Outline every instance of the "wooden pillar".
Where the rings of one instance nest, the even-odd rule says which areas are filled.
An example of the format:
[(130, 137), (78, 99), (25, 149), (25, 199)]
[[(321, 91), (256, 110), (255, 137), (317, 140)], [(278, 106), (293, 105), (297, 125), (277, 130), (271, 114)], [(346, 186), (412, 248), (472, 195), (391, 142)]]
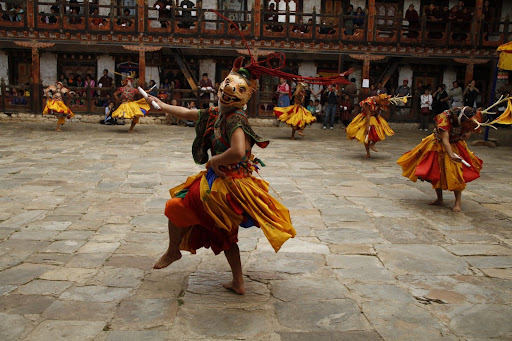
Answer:
[(375, 20), (376, 9), (375, 4), (375, 0), (368, 0), (368, 4), (367, 6), (368, 10), (367, 25), (367, 41), (369, 42), (373, 42), (374, 38)]
[(33, 87), (32, 91), (31, 98), (32, 109), (34, 113), (38, 113), (40, 106), (40, 94), (41, 90), (40, 83), (40, 62), (39, 47), (32, 47), (32, 71), (31, 69), (32, 77), (32, 83)]
[(139, 51), (139, 86), (143, 88), (145, 88), (145, 70), (146, 66), (145, 55), (145, 49), (143, 48), (142, 47)]
[(145, 32), (145, 0), (137, 0), (138, 26), (138, 32), (140, 33)]
[(261, 15), (262, 8), (261, 7), (261, 0), (255, 0), (254, 7), (254, 16), (253, 20), (254, 26), (254, 35), (255, 37), (259, 37), (260, 33)]
[(33, 29), (35, 24), (35, 20), (37, 20), (37, 16), (35, 19), (34, 16), (34, 2), (37, 0), (28, 0), (27, 3), (26, 14), (27, 12), (27, 26), (29, 29)]
[(481, 28), (483, 17), (483, 1), (485, 0), (476, 0), (475, 7), (475, 11), (474, 15), (476, 19), (474, 27), (472, 28), (473, 30), (472, 34), (473, 38), (473, 45), (474, 47), (478, 46), (478, 45), (480, 41)]
[[(365, 79), (369, 79), (370, 77), (370, 59), (364, 59), (363, 62), (363, 69), (362, 76), (363, 80)], [(361, 88), (361, 93), (366, 97), (368, 94), (369, 88)]]
[(473, 79), (474, 69), (474, 64), (472, 63), (468, 63), (466, 66), (465, 80), (465, 84), (461, 87), (464, 89)]

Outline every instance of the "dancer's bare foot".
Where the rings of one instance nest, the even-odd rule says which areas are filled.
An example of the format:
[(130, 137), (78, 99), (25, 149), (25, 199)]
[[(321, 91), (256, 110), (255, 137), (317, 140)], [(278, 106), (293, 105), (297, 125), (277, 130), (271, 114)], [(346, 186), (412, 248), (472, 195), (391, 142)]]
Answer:
[(297, 133), (301, 136), (305, 136), (302, 130), (298, 130)]
[(61, 132), (63, 131), (59, 128), (56, 128), (55, 131), (57, 132)]
[(437, 198), (439, 199), (437, 199), (434, 201), (429, 203), (429, 205), (431, 205), (442, 206), (443, 202), (443, 199)]
[(173, 253), (172, 254), (168, 251), (167, 250), (155, 264), (153, 267), (155, 269), (161, 269), (166, 267), (178, 260), (182, 257), (181, 252)]
[(228, 282), (223, 284), (223, 287), (228, 290), (230, 290), (240, 295), (242, 295), (245, 293), (245, 289), (243, 283), (232, 281), (233, 282)]
[(365, 155), (364, 158), (367, 159), (371, 157), (369, 153)]
[(136, 133), (136, 131), (134, 130), (128, 130), (128, 133)]
[(452, 210), (454, 212), (460, 212), (461, 210), (461, 205), (459, 204), (455, 204), (455, 205)]
[(375, 147), (374, 145), (370, 145), (370, 149), (375, 152), (379, 152), (378, 151)]

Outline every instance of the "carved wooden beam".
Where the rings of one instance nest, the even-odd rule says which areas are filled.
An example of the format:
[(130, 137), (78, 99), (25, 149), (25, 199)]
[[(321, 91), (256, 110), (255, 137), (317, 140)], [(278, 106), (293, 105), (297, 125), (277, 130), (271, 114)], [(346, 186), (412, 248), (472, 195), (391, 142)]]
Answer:
[(14, 44), (21, 47), (32, 48), (30, 49), (37, 48), (45, 48), (52, 47), (56, 44), (54, 43), (40, 42), (33, 40), (31, 41), (14, 41)]
[(472, 65), (479, 64), (484, 64), (489, 62), (491, 60), (489, 59), (483, 59), (465, 58), (454, 58), (453, 60), (458, 63), (465, 64), (474, 64)]
[[(255, 57), (263, 56), (267, 56), (268, 54), (275, 53), (275, 51), (265, 50), (261, 50), (257, 48), (255, 48), (251, 50), (252, 55)], [(236, 51), (240, 54), (249, 56), (249, 51), (246, 49), (237, 49)]]
[(364, 61), (377, 61), (385, 59), (387, 56), (378, 55), (366, 54), (349, 54), (349, 57), (353, 59)]
[(130, 51), (139, 52), (141, 51), (146, 52), (153, 52), (161, 50), (162, 47), (161, 46), (157, 46), (137, 45), (122, 45), (123, 48)]

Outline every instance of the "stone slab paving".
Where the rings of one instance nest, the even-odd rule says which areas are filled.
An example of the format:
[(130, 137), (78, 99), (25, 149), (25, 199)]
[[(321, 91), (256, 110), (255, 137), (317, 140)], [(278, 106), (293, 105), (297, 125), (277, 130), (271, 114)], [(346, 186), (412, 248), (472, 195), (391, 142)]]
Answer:
[(195, 130), (176, 126), (140, 125), (138, 134), (126, 134), (127, 127), (67, 123), (62, 134), (54, 133), (52, 124), (3, 122), (0, 126), (0, 340), (264, 340), (271, 341), (350, 340), (512, 340), (512, 147), (471, 148), (485, 162), (481, 178), (468, 185), (463, 194), (463, 213), (451, 213), (453, 197), (447, 192), (445, 207), (428, 207), (435, 194), (428, 183), (413, 183), (402, 177), (396, 159), (426, 136), (421, 131), (397, 129), (395, 136), (384, 141), (371, 160), (363, 160), (363, 145), (345, 139), (343, 130), (323, 131), (318, 124), (306, 129), (306, 137), (289, 141), (289, 128), (254, 127), (258, 133), (273, 140), (268, 149), (254, 151), (268, 165), (260, 172), (289, 208), (298, 234), (276, 254), (258, 228), (242, 229), (239, 236), (247, 293), (241, 297), (223, 289), (222, 284), (230, 279), (229, 266), (222, 255), (215, 257), (210, 250), (201, 250), (195, 255), (185, 254), (180, 261), (161, 271), (152, 270), (152, 265), (167, 245), (166, 219), (162, 214), (169, 190), (203, 167), (193, 163), (190, 152)]

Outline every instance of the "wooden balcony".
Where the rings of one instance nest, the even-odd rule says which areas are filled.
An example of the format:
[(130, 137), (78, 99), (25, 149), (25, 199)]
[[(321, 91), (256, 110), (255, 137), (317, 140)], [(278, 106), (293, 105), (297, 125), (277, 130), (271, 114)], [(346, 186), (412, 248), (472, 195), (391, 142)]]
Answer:
[[(495, 48), (505, 42), (512, 40), (512, 28), (508, 20), (493, 22), (479, 22), (475, 17), (472, 22), (463, 23), (464, 30), (452, 23), (437, 26), (423, 18), (419, 28), (412, 30), (399, 11), (395, 17), (380, 17), (376, 15), (373, 21), (366, 16), (358, 18), (357, 23), (354, 17), (334, 14), (287, 12), (250, 11), (218, 11), (224, 15), (233, 19), (234, 25), (227, 22), (207, 9), (200, 8), (186, 9), (172, 6), (164, 18), (156, 8), (148, 7), (147, 2), (139, 1), (139, 5), (131, 7), (118, 6), (113, 2), (109, 5), (95, 5), (88, 2), (72, 4), (60, 0), (56, 2), (13, 0), (10, 6), (19, 5), (23, 12), (16, 15), (15, 20), (0, 19), (0, 41), (27, 40), (50, 41), (54, 43), (74, 41), (79, 44), (95, 44), (101, 42), (116, 44), (144, 44), (160, 46), (171, 44), (194, 48), (243, 47), (241, 38), (235, 27), (240, 27), (246, 39), (252, 47), (271, 50), (281, 49), (323, 53), (374, 53), (389, 54), (426, 53), (465, 56), (471, 50), (474, 57), (493, 57)], [(76, 8), (75, 13), (70, 13), (70, 8)]]

